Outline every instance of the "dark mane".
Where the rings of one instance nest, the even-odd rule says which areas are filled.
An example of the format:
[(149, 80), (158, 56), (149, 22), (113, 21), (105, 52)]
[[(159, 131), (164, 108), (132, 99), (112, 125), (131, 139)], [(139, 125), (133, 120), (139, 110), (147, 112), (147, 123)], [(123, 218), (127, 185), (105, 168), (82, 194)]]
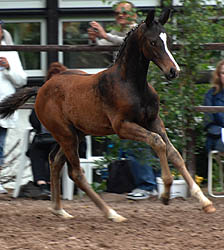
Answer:
[(125, 48), (129, 38), (130, 38), (130, 37), (134, 32), (134, 31), (138, 29), (139, 27), (144, 21), (142, 22), (133, 28), (129, 31), (124, 39), (123, 43), (121, 45), (114, 61), (115, 64), (116, 62), (121, 56), (124, 50), (124, 48)]

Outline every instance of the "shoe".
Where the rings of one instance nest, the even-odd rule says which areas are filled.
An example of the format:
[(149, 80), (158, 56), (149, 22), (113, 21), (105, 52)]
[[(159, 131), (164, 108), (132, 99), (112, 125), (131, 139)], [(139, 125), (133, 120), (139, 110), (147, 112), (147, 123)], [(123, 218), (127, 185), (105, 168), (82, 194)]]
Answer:
[(47, 184), (41, 184), (40, 186), (39, 184), (40, 193), (34, 198), (37, 199), (46, 200), (50, 200), (51, 198), (51, 193), (48, 188)]
[(154, 196), (158, 196), (158, 193), (156, 189), (154, 189), (148, 193), (150, 193), (150, 195)]
[(0, 185), (0, 194), (7, 194), (8, 192), (2, 185), (1, 183)]
[(132, 192), (127, 194), (126, 198), (128, 199), (137, 200), (148, 199), (150, 196), (150, 192), (145, 190), (139, 189), (134, 189)]

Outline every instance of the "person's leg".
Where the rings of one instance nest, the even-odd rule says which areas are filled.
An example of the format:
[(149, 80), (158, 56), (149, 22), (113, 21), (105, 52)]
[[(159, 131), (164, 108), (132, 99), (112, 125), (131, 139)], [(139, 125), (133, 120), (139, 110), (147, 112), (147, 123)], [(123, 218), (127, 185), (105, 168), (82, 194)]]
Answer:
[(30, 150), (29, 154), (31, 162), (34, 183), (40, 188), (40, 198), (43, 199), (48, 199), (50, 198), (49, 185), (48, 186), (49, 181), (49, 177), (50, 173), (49, 174), (48, 157), (48, 150), (47, 148), (43, 146), (44, 147), (37, 146), (36, 144), (32, 144)]
[(0, 165), (1, 167), (4, 163), (4, 148), (6, 139), (7, 129), (7, 128), (0, 127)]
[(136, 186), (136, 188), (143, 189), (148, 191), (152, 191), (154, 187), (155, 188), (156, 188), (156, 184), (155, 177), (153, 170), (151, 166), (146, 164), (141, 164), (135, 159), (132, 160), (131, 168), (132, 174), (133, 174)]
[(46, 162), (44, 149), (38, 146), (35, 145), (37, 144), (32, 144), (30, 150), (30, 158), (32, 167), (33, 179), (35, 184), (38, 184), (38, 181), (41, 181), (46, 182), (45, 178), (45, 174)]
[(156, 181), (154, 172), (152, 168), (149, 164), (142, 164), (134, 157), (128, 156), (129, 160), (131, 160), (131, 171), (134, 178), (135, 188), (131, 193), (128, 193), (127, 198), (130, 199), (136, 200), (149, 198), (150, 194), (155, 195), (157, 195), (157, 192), (153, 191), (157, 189)]
[(45, 184), (47, 185), (42, 186), (43, 188), (48, 190), (50, 192), (51, 189), (50, 184), (50, 170), (49, 159), (49, 155), (55, 145), (56, 144), (49, 144), (51, 145), (46, 145), (46, 148), (44, 152), (45, 154), (44, 159), (45, 157), (45, 166), (44, 170)]
[[(0, 170), (1, 168), (1, 167), (4, 163), (4, 148), (6, 139), (7, 129), (2, 127), (0, 127)], [(6, 189), (1, 185), (1, 181), (0, 184), (0, 193), (3, 194), (8, 193)]]
[(49, 155), (52, 150), (55, 146), (57, 144), (53, 143), (55, 144), (51, 144), (46, 148), (45, 153), (46, 164), (45, 171), (45, 180), (49, 185), (50, 183), (50, 170), (49, 159)]

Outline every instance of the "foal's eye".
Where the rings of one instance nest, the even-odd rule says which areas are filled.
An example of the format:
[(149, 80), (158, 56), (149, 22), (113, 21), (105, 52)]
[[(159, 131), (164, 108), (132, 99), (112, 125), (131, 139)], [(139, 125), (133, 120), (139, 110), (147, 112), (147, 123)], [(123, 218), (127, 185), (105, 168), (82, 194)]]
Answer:
[(157, 45), (156, 44), (156, 42), (152, 41), (149, 43), (153, 46)]

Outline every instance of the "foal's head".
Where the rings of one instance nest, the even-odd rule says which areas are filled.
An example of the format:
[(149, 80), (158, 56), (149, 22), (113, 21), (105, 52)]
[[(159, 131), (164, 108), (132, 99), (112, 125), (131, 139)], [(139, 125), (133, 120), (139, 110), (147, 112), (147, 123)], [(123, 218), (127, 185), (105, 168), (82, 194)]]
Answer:
[(154, 16), (155, 12), (154, 10), (148, 12), (148, 14), (144, 24), (141, 25), (141, 30), (140, 34), (141, 48), (144, 55), (147, 59), (154, 62), (164, 73), (168, 80), (175, 78), (180, 70), (180, 69), (172, 55), (169, 50), (167, 45), (168, 37), (163, 26), (168, 20), (170, 14), (170, 10), (166, 9), (162, 14), (158, 20), (158, 21), (154, 20)]

